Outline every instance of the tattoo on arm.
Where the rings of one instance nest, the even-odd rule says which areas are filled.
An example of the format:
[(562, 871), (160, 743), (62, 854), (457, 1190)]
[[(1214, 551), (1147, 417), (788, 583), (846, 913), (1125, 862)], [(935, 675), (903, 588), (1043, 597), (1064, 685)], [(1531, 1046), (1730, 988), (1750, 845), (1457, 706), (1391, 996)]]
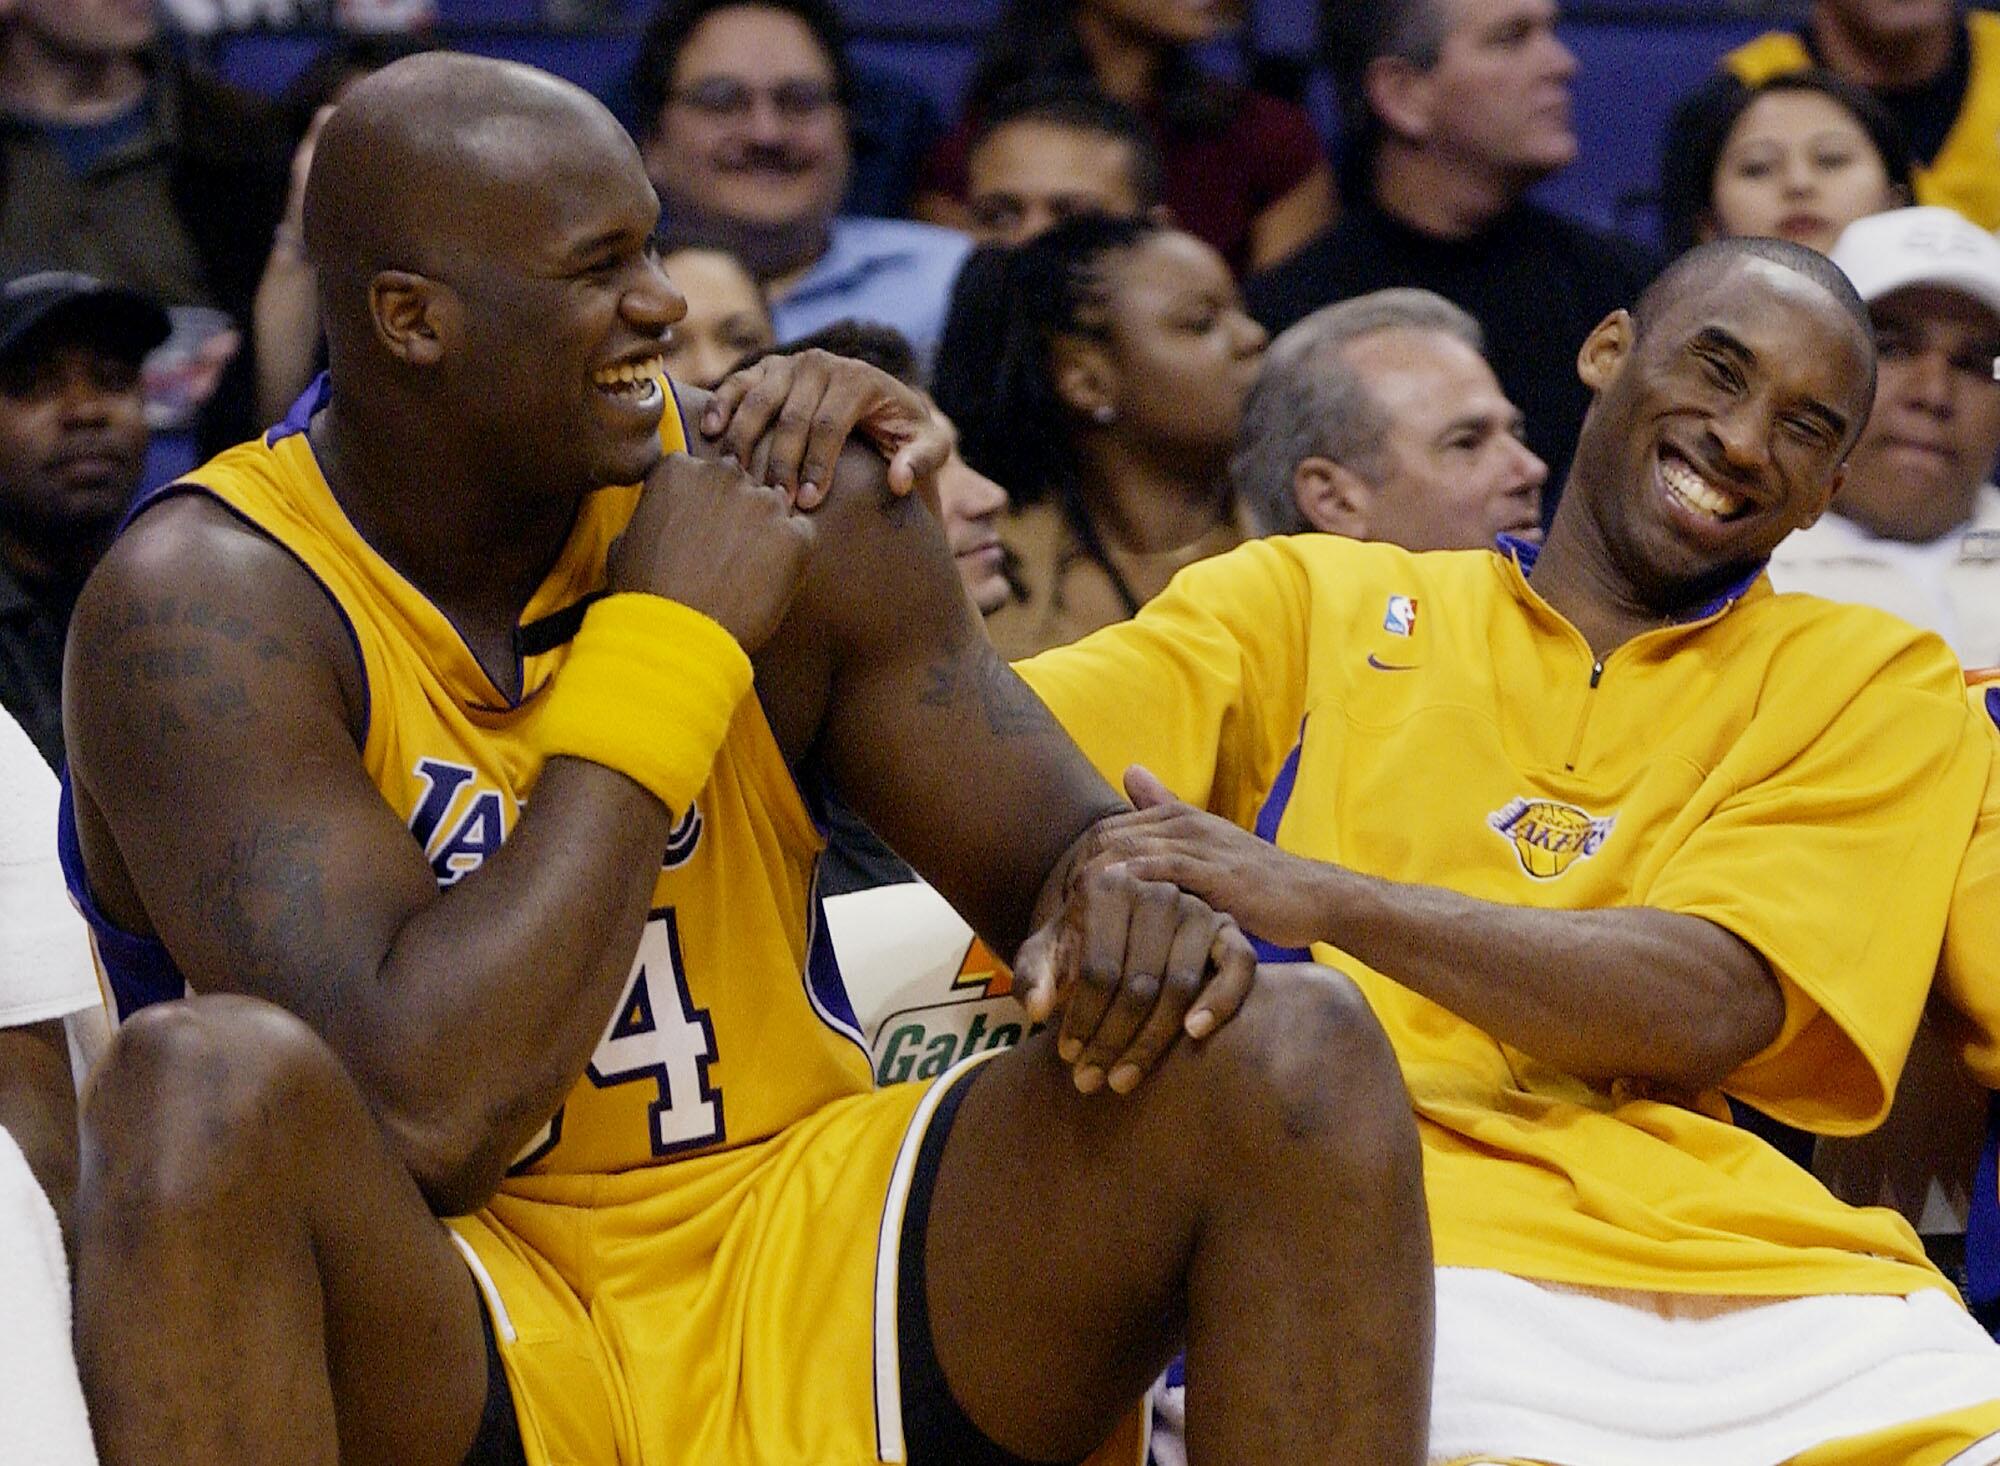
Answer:
[[(192, 894), (193, 915), (200, 928), (214, 933), (236, 967), (235, 978), (249, 988), (270, 997), (269, 983), (310, 963), (314, 954), (326, 951), (327, 904), (322, 856), (328, 831), (322, 822), (309, 819), (269, 821), (231, 840), (219, 864), (198, 872)], [(288, 983), (280, 996), (287, 1002), (314, 1008), (338, 986), (338, 974), (332, 974), (311, 993), (291, 991)], [(301, 1015), (312, 1022), (319, 1014), (301, 1009)]]
[(925, 685), (918, 698), (922, 706), (944, 709), (958, 706), (970, 699), (977, 701), (988, 729), (995, 737), (1012, 738), (1053, 734), (1058, 731), (1052, 716), (1031, 689), (1006, 665), (983, 638), (960, 630), (953, 633), (953, 642), (925, 668)]
[(177, 596), (164, 596), (149, 602), (133, 602), (113, 636), (111, 661), (126, 682), (146, 688), (158, 698), (154, 720), (161, 733), (185, 731), (192, 720), (213, 724), (244, 724), (256, 721), (259, 712), (241, 677), (217, 668), (217, 653), (232, 647), (249, 647), (260, 662), (294, 661), (292, 649), (279, 634), (258, 631), (248, 617), (200, 601), (184, 602)]

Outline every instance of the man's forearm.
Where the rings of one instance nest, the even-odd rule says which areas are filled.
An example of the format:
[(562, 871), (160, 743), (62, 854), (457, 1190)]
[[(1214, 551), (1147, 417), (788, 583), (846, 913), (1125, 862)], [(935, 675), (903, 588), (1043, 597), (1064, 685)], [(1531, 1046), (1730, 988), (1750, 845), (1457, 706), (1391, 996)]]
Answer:
[(1434, 887), (1383, 881), (1331, 865), (1312, 863), (1313, 907), (1323, 914), (1322, 938), (1516, 1048), (1589, 1079), (1648, 1078), (1700, 1090), (1717, 1084), (1776, 1038), (1785, 1012), (1782, 994), (1764, 959), (1734, 935), (1701, 918), (1637, 907), (1589, 911), (1548, 911), (1481, 901)]

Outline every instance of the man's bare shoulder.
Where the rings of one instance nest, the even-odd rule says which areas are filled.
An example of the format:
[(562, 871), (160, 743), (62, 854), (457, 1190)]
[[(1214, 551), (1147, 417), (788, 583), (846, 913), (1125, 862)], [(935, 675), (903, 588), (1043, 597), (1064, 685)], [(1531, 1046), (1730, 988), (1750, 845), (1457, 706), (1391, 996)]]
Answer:
[[(122, 714), (151, 689), (194, 692), (220, 661), (263, 665), (329, 687), (356, 728), (365, 699), (360, 668), (340, 614), (316, 580), (290, 552), (205, 493), (179, 492), (148, 508), (119, 536), (86, 583), (72, 620), (67, 658), (66, 722), (74, 726)], [(227, 690), (210, 690), (210, 700), (227, 697)]]

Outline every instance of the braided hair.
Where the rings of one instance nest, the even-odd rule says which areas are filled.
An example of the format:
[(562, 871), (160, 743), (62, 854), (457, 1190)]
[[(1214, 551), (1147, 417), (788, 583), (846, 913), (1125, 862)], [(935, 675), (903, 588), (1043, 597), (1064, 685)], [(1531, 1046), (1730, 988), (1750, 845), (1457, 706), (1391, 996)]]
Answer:
[(1053, 347), (1061, 337), (1107, 340), (1112, 299), (1107, 267), (1111, 259), (1164, 232), (1164, 227), (1144, 218), (1081, 216), (1064, 222), (1018, 248), (984, 247), (969, 259), (956, 283), (938, 354), (932, 395), (960, 430), (960, 449), (967, 462), (1008, 489), (1020, 505), (1052, 498), (1085, 551), (1106, 574), (1131, 615), (1141, 604), (1110, 558), (1084, 501), (1072, 428), (1076, 412), (1059, 394), (1053, 368)]

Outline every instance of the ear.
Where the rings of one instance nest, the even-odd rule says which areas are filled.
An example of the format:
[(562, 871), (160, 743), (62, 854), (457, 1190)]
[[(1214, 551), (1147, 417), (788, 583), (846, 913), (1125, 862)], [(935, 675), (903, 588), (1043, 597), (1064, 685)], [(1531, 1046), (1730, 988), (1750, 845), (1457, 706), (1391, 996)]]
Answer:
[(1420, 69), (1403, 57), (1383, 56), (1370, 61), (1363, 75), (1363, 89), (1370, 108), (1389, 131), (1410, 142), (1421, 143), (1429, 137), (1433, 124), (1435, 100), (1430, 73)]
[(1627, 310), (1619, 309), (1604, 318), (1587, 338), (1579, 352), (1578, 373), (1581, 380), (1593, 393), (1601, 392), (1615, 378), (1636, 340), (1636, 325)]
[(1293, 470), (1293, 493), (1302, 517), (1316, 530), (1360, 540), (1368, 538), (1375, 495), (1374, 487), (1346, 466), (1316, 454), (1303, 459)]
[(1052, 346), (1052, 379), (1058, 398), (1076, 414), (1088, 418), (1102, 408), (1117, 408), (1119, 377), (1107, 354), (1098, 343), (1075, 337), (1059, 338)]
[(370, 283), (370, 307), (377, 337), (392, 356), (414, 367), (431, 367), (443, 358), (448, 338), (455, 334), (461, 315), (455, 295), (438, 281), (406, 271), (382, 271)]

